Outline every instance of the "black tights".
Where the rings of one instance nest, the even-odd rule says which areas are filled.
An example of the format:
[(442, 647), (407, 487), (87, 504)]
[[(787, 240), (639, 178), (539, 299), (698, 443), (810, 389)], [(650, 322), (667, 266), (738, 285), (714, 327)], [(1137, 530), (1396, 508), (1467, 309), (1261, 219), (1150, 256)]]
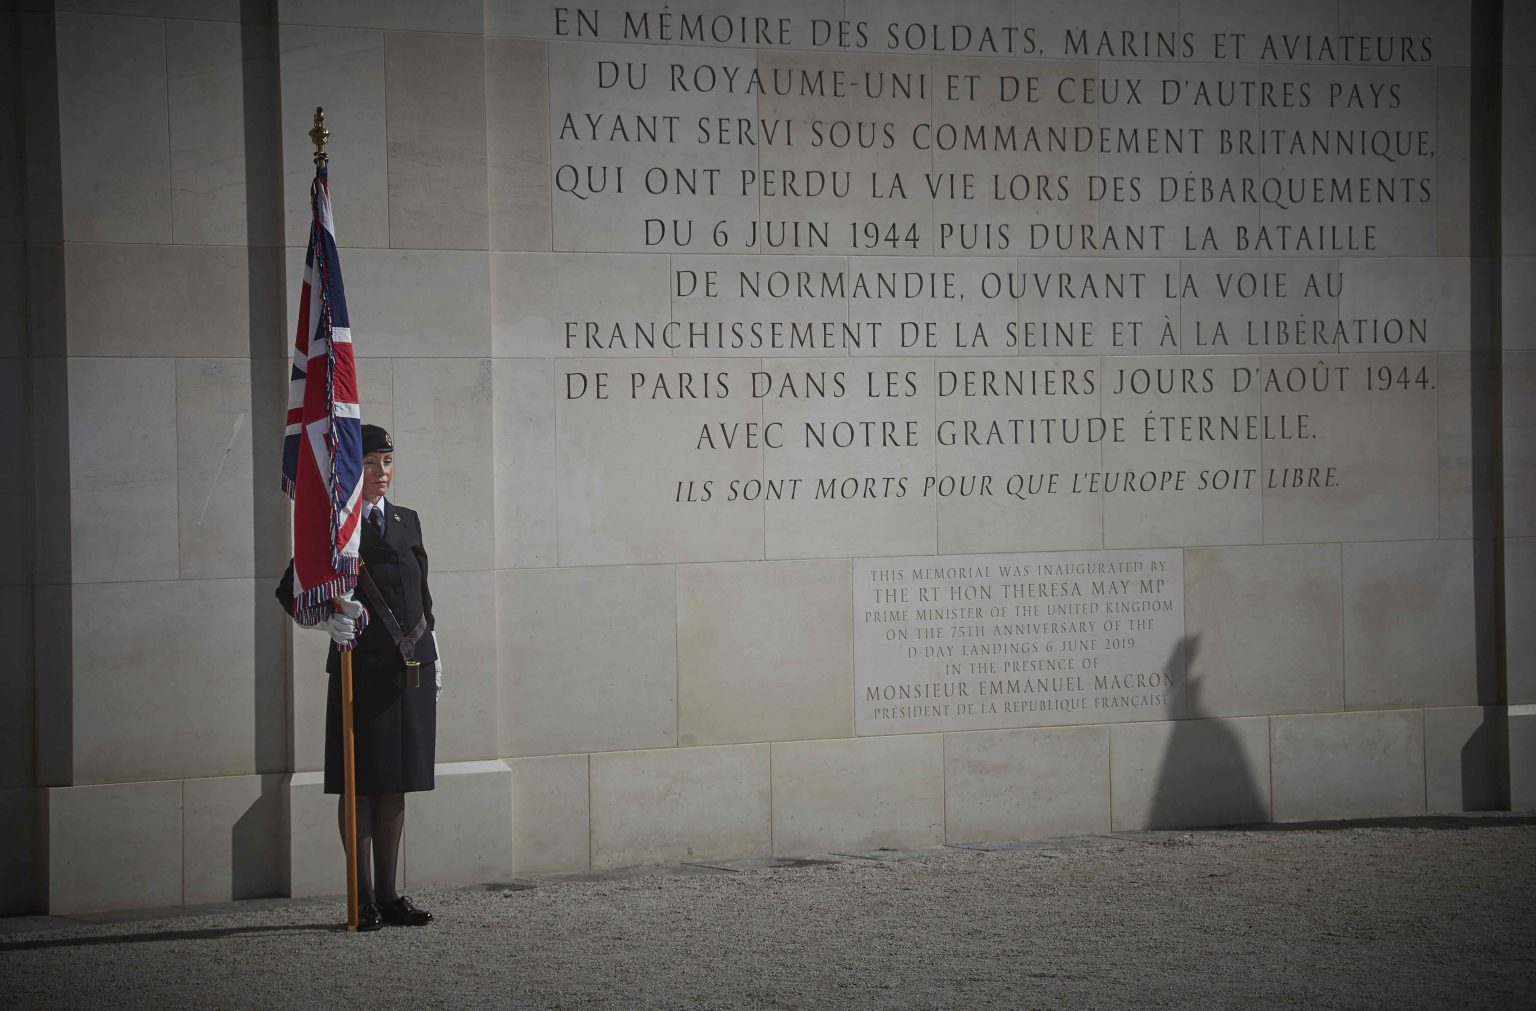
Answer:
[[(358, 795), (356, 799), (357, 837), (357, 861), (360, 902), (388, 902), (397, 898), (396, 881), (399, 850), (403, 831), (405, 798), (403, 793), (379, 795)], [(338, 798), (338, 819), (344, 847), (346, 838), (345, 796)]]

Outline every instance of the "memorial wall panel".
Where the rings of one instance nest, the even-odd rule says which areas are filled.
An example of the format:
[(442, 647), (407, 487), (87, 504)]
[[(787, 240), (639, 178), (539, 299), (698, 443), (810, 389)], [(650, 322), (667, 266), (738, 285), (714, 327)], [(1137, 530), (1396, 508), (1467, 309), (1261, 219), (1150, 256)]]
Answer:
[[(281, 565), (266, 422), (279, 414), (309, 225), (314, 107), (329, 112), (331, 186), (365, 417), (396, 435), (398, 502), (422, 513), (448, 680), (439, 712), (443, 840), (412, 840), (408, 868), (420, 880), (1202, 824), (1420, 813), (1490, 804), (1528, 736), (1496, 706), (1486, 609), (1492, 578), (1474, 540), (1492, 535), (1489, 385), (1501, 383), (1508, 703), (1533, 703), (1534, 366), (1531, 5), (1506, 3), (1501, 194), (1486, 192), (1488, 128), (1468, 5), (1428, 0), (908, 0), (537, 3), (509, 0), (279, 2), (275, 40), (241, 21), (241, 4), (69, 0), (54, 17), (56, 104), (27, 121), (30, 232), (0, 207), (0, 356), (73, 357), (0, 368), (0, 386), (38, 417), (34, 533), (35, 775), (0, 782), (66, 788), (5, 803), (41, 819), (50, 907), (190, 901), (267, 891), (334, 892), (334, 808), (321, 791), (324, 634), (287, 629), (268, 596)], [(230, 850), (237, 825), (280, 839), (285, 865)], [(107, 883), (78, 857), (103, 845), (141, 880)], [(100, 840), (92, 819), (133, 807), (123, 838)], [(1478, 216), (1497, 195), (1503, 247)], [(197, 847), (173, 869), (161, 848)], [(255, 88), (276, 57), (278, 90)]]

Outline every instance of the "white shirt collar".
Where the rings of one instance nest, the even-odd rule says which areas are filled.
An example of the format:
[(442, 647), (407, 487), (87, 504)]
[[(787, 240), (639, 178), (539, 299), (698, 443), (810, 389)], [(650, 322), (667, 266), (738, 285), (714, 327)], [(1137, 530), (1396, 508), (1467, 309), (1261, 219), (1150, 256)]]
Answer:
[(363, 499), (363, 520), (368, 523), (372, 523), (372, 514), (376, 509), (379, 513), (381, 529), (385, 524), (386, 520), (384, 513), (384, 506), (386, 499), (382, 497), (376, 502), (370, 503)]

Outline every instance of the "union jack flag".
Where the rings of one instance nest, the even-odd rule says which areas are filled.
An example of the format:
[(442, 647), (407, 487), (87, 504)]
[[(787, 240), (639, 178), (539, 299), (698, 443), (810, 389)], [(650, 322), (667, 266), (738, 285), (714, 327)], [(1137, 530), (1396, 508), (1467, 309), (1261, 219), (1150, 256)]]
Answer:
[[(334, 231), (326, 168), (320, 167), (311, 188), (312, 220), (293, 356), (284, 443), (282, 486), (294, 503), (294, 618), (304, 625), (322, 623), (332, 612), (331, 598), (355, 588), (359, 564), (359, 505), (362, 487), (361, 421), (353, 347)], [(358, 619), (359, 634), (368, 621), (365, 610)]]

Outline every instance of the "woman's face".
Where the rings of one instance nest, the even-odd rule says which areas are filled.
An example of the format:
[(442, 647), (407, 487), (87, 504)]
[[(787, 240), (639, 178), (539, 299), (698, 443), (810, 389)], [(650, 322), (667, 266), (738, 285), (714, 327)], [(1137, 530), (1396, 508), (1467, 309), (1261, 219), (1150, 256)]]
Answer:
[(371, 453), (363, 455), (363, 484), (362, 495), (367, 502), (375, 502), (386, 494), (392, 481), (393, 465), (393, 455), (389, 452)]

